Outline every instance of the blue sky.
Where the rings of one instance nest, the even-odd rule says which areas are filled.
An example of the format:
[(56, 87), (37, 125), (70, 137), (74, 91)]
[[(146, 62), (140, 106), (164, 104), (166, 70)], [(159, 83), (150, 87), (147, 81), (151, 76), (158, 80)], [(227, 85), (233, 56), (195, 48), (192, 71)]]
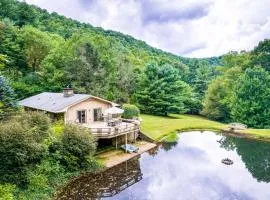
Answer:
[(191, 57), (206, 57), (220, 55), (232, 50), (251, 50), (259, 41), (270, 37), (270, 0), (168, 0), (60, 0), (26, 0), (29, 4), (34, 4), (46, 9), (51, 12), (54, 11), (60, 14), (107, 29), (116, 30), (142, 40), (153, 46), (179, 55)]

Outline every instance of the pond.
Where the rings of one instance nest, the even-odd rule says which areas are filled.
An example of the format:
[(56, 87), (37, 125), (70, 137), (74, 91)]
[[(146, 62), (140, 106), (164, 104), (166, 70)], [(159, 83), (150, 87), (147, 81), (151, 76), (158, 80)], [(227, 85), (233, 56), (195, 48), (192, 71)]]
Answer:
[[(208, 131), (203, 132), (195, 131), (191, 132), (181, 133), (177, 142), (171, 143), (165, 143), (135, 158), (100, 173), (84, 175), (68, 184), (59, 195), (59, 199), (91, 199), (95, 198), (125, 200), (130, 199), (173, 200), (177, 199), (192, 200), (196, 199), (200, 200), (209, 199), (217, 200), (220, 199), (224, 200), (239, 199), (247, 200), (251, 199), (266, 200), (270, 200), (270, 143), (219, 135)], [(234, 165), (224, 165), (221, 160), (228, 157), (233, 160)]]

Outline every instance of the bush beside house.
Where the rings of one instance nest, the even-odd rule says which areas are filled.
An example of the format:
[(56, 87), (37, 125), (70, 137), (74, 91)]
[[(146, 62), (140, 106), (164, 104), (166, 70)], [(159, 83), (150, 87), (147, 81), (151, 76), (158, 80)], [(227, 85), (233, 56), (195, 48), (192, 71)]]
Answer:
[(121, 107), (124, 109), (123, 118), (127, 119), (131, 119), (135, 117), (138, 117), (140, 113), (140, 111), (138, 107), (134, 105), (130, 104), (125, 104)]

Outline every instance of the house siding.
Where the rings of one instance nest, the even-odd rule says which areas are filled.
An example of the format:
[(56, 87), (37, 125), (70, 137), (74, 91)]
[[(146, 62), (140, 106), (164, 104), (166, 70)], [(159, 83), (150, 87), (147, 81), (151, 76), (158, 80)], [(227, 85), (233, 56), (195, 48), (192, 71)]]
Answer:
[(89, 99), (79, 103), (68, 108), (65, 114), (65, 122), (68, 123), (75, 123), (77, 119), (77, 111), (84, 110), (86, 110), (86, 122), (87, 124), (91, 124), (93, 121), (94, 120), (93, 109), (97, 108), (101, 108), (103, 114), (105, 110), (111, 107), (111, 104), (100, 100), (94, 99)]

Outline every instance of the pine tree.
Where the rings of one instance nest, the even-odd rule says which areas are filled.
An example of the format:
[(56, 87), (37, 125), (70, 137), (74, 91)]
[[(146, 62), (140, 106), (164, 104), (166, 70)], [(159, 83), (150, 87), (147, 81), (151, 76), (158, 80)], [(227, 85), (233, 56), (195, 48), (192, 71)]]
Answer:
[(167, 64), (159, 67), (156, 63), (152, 63), (147, 65), (145, 70), (145, 74), (141, 81), (139, 88), (140, 88), (137, 95), (137, 99), (138, 105), (140, 109), (143, 113), (149, 113), (166, 116), (171, 113), (183, 113), (188, 111), (186, 104), (190, 100), (192, 95), (192, 91), (190, 87), (184, 82), (180, 80), (180, 75), (178, 70), (170, 65)]
[(9, 85), (6, 80), (3, 76), (0, 76), (0, 119), (2, 119), (6, 116), (10, 115), (15, 109), (16, 111), (17, 106), (17, 102), (15, 96), (15, 94), (13, 90)]

